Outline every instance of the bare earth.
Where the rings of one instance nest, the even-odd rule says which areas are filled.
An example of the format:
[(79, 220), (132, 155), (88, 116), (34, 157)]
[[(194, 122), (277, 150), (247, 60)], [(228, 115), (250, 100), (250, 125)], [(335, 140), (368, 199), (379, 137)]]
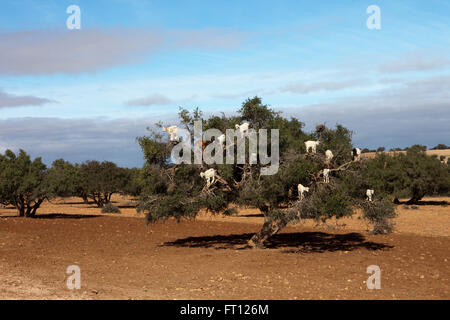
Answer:
[[(396, 230), (392, 235), (375, 236), (368, 233), (368, 227), (358, 216), (318, 225), (311, 221), (287, 228), (269, 242), (268, 249), (260, 250), (242, 249), (243, 245), (261, 225), (262, 219), (257, 210), (243, 209), (234, 217), (214, 217), (204, 214), (196, 221), (168, 222), (147, 227), (142, 219), (136, 216), (131, 200), (115, 197), (123, 214), (100, 214), (100, 209), (84, 204), (76, 198), (45, 203), (36, 219), (17, 218), (14, 208), (0, 209), (0, 299), (450, 299), (450, 206), (439, 205), (439, 201), (450, 202), (450, 198), (429, 198), (425, 200), (434, 205), (420, 205), (418, 209), (406, 209), (401, 205), (397, 207)], [(368, 290), (365, 282), (370, 275), (365, 272), (369, 265), (378, 265), (381, 269), (381, 290)], [(81, 290), (68, 290), (66, 268), (71, 265), (78, 265), (81, 270)]]

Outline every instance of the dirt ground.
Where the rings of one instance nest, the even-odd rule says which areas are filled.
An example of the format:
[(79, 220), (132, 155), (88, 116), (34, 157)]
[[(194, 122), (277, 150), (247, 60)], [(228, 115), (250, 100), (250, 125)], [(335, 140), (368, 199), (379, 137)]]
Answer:
[[(84, 204), (76, 198), (45, 203), (35, 219), (18, 218), (13, 208), (0, 209), (0, 299), (450, 299), (450, 207), (439, 203), (450, 198), (429, 198), (416, 209), (397, 206), (396, 231), (390, 235), (370, 235), (367, 226), (357, 215), (352, 219), (344, 219), (317, 225), (311, 221), (287, 228), (270, 240), (267, 249), (260, 250), (242, 249), (244, 244), (261, 225), (262, 218), (257, 210), (242, 209), (237, 217), (214, 217), (204, 214), (197, 220), (178, 223), (172, 220), (147, 227), (141, 217), (137, 217), (131, 199), (113, 198), (121, 208), (122, 214), (101, 214), (100, 209)], [(78, 265), (81, 271), (81, 290), (68, 290), (66, 268), (71, 265)], [(381, 289), (368, 290), (365, 282), (370, 275), (366, 272), (369, 265), (378, 265), (381, 270)]]

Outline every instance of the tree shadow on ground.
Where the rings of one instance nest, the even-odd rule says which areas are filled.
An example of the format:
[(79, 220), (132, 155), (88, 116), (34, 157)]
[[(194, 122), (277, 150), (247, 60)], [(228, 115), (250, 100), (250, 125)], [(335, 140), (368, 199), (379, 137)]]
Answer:
[(241, 214), (239, 215), (234, 216), (236, 217), (240, 217), (244, 218), (253, 217), (264, 217), (264, 215), (262, 214)]
[(420, 206), (422, 205), (437, 206), (442, 205), (440, 206), (445, 206), (450, 205), (450, 202), (444, 200), (440, 201), (434, 200), (421, 200), (415, 203), (410, 203), (406, 200), (407, 201), (399, 201), (394, 204), (403, 205), (416, 205)]
[[(331, 234), (320, 232), (299, 232), (297, 233), (284, 233), (275, 235), (268, 239), (265, 244), (266, 248), (277, 249), (287, 249), (283, 252), (294, 253), (316, 253), (342, 251), (350, 251), (359, 249), (376, 250), (380, 250), (393, 248), (393, 246), (385, 244), (366, 241), (365, 237), (358, 233), (336, 234)], [(173, 246), (178, 247), (228, 249), (245, 249), (247, 242), (255, 233), (244, 233), (246, 234), (221, 235), (198, 237), (190, 237), (176, 240), (172, 242), (166, 242), (161, 246)]]
[(66, 214), (58, 213), (54, 213), (52, 214), (43, 214), (39, 215), (38, 213), (37, 215), (31, 219), (84, 219), (101, 217), (101, 215), (95, 215), (71, 214)]
[(123, 208), (127, 209), (128, 208), (136, 208), (136, 205), (132, 205), (125, 204), (123, 205), (118, 205), (117, 207), (121, 209)]

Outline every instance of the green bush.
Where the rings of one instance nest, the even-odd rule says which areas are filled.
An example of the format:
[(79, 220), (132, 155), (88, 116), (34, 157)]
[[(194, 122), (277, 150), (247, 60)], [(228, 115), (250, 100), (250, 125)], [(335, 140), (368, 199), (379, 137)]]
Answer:
[(363, 215), (369, 222), (373, 224), (372, 234), (390, 234), (393, 230), (394, 224), (391, 219), (396, 216), (394, 204), (388, 199), (385, 199), (378, 199), (371, 202), (366, 201), (361, 203), (361, 206), (363, 211)]
[(101, 212), (104, 213), (115, 213), (119, 214), (121, 213), (120, 209), (116, 206), (109, 202), (102, 208)]

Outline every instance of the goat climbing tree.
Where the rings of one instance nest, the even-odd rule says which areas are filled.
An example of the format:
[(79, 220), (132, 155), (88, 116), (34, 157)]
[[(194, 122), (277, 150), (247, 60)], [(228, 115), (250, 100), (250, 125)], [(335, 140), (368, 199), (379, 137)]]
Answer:
[[(137, 138), (146, 160), (142, 173), (143, 187), (138, 211), (146, 213), (148, 223), (167, 219), (172, 217), (178, 220), (185, 218), (193, 218), (203, 209), (218, 214), (230, 215), (236, 213), (238, 206), (251, 206), (259, 209), (264, 215), (264, 222), (261, 230), (248, 240), (248, 247), (263, 247), (266, 240), (290, 223), (295, 223), (305, 219), (326, 220), (332, 217), (340, 218), (354, 214), (356, 208), (361, 208), (364, 217), (374, 224), (374, 231), (381, 233), (389, 232), (392, 227), (390, 220), (394, 215), (394, 208), (391, 200), (376, 194), (373, 202), (365, 201), (365, 190), (370, 187), (363, 175), (364, 161), (352, 161), (351, 152), (353, 148), (351, 141), (352, 132), (340, 125), (330, 129), (323, 125), (317, 126), (313, 132), (307, 133), (303, 130), (304, 124), (296, 118), (286, 119), (279, 113), (264, 105), (259, 97), (246, 100), (238, 111), (238, 115), (229, 117), (222, 115), (202, 119), (202, 113), (197, 109), (192, 113), (182, 109), (179, 114), (181, 126), (192, 132), (194, 121), (202, 121), (203, 129), (215, 128), (223, 132), (243, 122), (248, 122), (257, 133), (259, 129), (279, 129), (279, 164), (278, 173), (271, 175), (261, 175), (262, 164), (250, 164), (248, 160), (243, 164), (173, 164), (170, 160), (170, 154), (173, 144), (160, 129), (163, 124), (157, 124), (157, 129), (150, 130), (150, 135)], [(217, 173), (214, 183), (207, 187), (200, 173), (214, 167)], [(320, 140), (316, 153), (307, 153), (303, 143), (308, 140)], [(310, 188), (301, 201), (297, 191), (298, 183)], [(326, 183), (323, 177), (324, 168), (330, 169), (330, 179)], [(326, 161), (325, 150), (331, 150), (334, 156), (331, 161)]]

